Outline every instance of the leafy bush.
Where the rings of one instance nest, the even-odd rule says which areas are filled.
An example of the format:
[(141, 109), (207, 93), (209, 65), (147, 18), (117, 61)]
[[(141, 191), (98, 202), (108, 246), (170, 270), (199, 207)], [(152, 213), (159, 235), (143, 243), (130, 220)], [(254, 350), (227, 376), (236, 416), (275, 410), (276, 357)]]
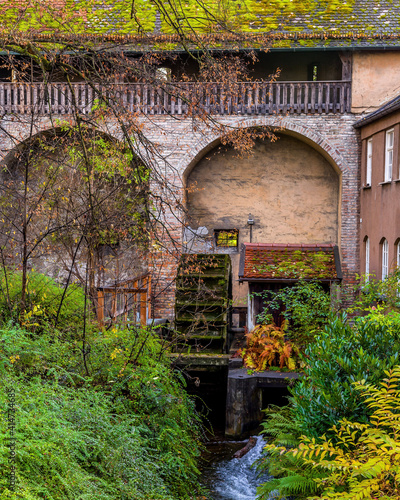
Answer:
[(374, 275), (362, 276), (358, 277), (358, 282), (353, 291), (353, 301), (352, 305), (349, 309), (350, 313), (364, 314), (370, 312), (372, 307), (376, 307), (386, 311), (399, 311), (400, 305), (399, 285), (400, 279), (400, 269), (397, 268), (389, 274), (385, 280), (377, 280)]
[(256, 294), (261, 296), (266, 302), (267, 306), (263, 312), (258, 316), (258, 321), (263, 322), (268, 322), (270, 317), (270, 311), (281, 311), (281, 314), (288, 323), (288, 335), (292, 340), (301, 345), (307, 344), (313, 340), (315, 334), (319, 332), (328, 321), (331, 315), (331, 300), (330, 293), (324, 289), (322, 285), (317, 281), (307, 281), (301, 280), (291, 286), (287, 286), (278, 291), (271, 291), (267, 290)]
[(388, 376), (379, 383), (380, 387), (362, 381), (353, 383), (355, 389), (361, 396), (371, 412), (370, 422), (364, 423), (356, 423), (344, 419), (332, 428), (336, 444), (325, 436), (319, 439), (302, 437), (299, 445), (295, 449), (278, 448), (273, 445), (267, 445), (267, 449), (292, 457), (300, 462), (304, 469), (310, 468), (321, 476), (313, 479), (316, 486), (321, 490), (321, 494), (313, 499), (373, 500), (379, 498), (400, 498), (400, 390), (400, 365), (393, 369), (384, 373)]
[[(18, 425), (17, 432), (17, 494), (6, 493), (8, 452), (4, 441), (0, 449), (0, 489), (6, 491), (0, 498), (19, 498), (28, 500), (49, 499), (90, 499), (175, 500), (192, 498), (197, 486), (200, 424), (193, 403), (182, 388), (182, 381), (171, 371), (155, 333), (140, 328), (135, 331), (114, 328), (107, 331), (99, 331), (94, 328), (87, 331), (87, 363), (91, 376), (86, 378), (82, 360), (82, 344), (76, 340), (66, 341), (62, 335), (55, 332), (34, 336), (19, 327), (11, 326), (0, 329), (0, 406), (6, 408), (5, 387), (15, 387)], [(5, 413), (1, 417), (1, 431), (5, 431)]]
[(82, 324), (84, 305), (84, 291), (78, 286), (72, 283), (64, 293), (64, 288), (45, 275), (32, 271), (28, 274), (27, 283), (27, 301), (25, 311), (20, 311), (20, 303), (22, 287), (22, 277), (20, 272), (2, 269), (0, 273), (0, 320), (5, 323), (11, 320), (18, 321), (27, 329), (34, 332), (42, 332), (44, 328), (54, 325), (56, 318), (58, 328), (66, 330), (79, 328)]
[[(157, 437), (153, 436), (139, 416), (127, 410), (121, 401), (112, 401), (111, 396), (85, 388), (77, 390), (48, 383), (44, 385), (40, 379), (29, 382), (10, 380), (15, 391), (18, 425), (16, 435), (17, 444), (16, 451), (17, 498), (30, 499), (87, 499), (174, 499), (171, 491), (176, 486), (163, 479), (179, 481), (183, 479), (171, 463), (164, 461), (157, 445)], [(7, 488), (8, 456), (5, 439), (0, 446), (0, 459), (1, 463), (0, 482), (3, 491)], [(6, 406), (4, 384), (2, 384), (2, 407)], [(4, 415), (1, 422), (2, 432), (7, 434)], [(4, 494), (1, 498), (9, 498)]]
[(377, 383), (382, 377), (385, 371), (392, 368), (399, 363), (400, 343), (400, 315), (394, 313), (387, 315), (375, 311), (364, 317), (355, 319), (353, 326), (346, 322), (345, 317), (334, 319), (325, 327), (325, 331), (318, 336), (313, 344), (309, 345), (305, 352), (305, 377), (291, 389), (293, 397), (294, 414), (302, 432), (307, 436), (316, 437), (325, 433), (334, 425), (344, 418), (366, 422), (371, 412), (355, 389), (353, 382), (365, 379), (370, 383)]
[(266, 325), (256, 325), (250, 332), (246, 334), (247, 342), (247, 347), (238, 351), (238, 354), (243, 357), (245, 367), (259, 371), (265, 370), (269, 367), (279, 366), (281, 368), (286, 367), (290, 370), (295, 370), (296, 366), (296, 357), (299, 353), (298, 348), (289, 341), (285, 339), (285, 322), (280, 328), (274, 324)]

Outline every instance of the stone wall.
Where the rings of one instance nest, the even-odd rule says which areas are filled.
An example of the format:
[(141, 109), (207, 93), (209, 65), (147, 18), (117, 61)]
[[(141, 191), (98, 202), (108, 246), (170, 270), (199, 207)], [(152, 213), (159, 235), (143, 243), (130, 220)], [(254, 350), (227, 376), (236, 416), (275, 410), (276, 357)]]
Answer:
[[(292, 136), (308, 145), (323, 157), (337, 174), (340, 187), (338, 195), (339, 210), (337, 235), (341, 256), (345, 281), (350, 282), (354, 280), (355, 273), (359, 271), (359, 240), (358, 236), (359, 216), (359, 143), (357, 133), (352, 126), (358, 117), (354, 115), (304, 115), (279, 117), (269, 116), (246, 117), (236, 116), (215, 117), (214, 124), (207, 125), (201, 122), (183, 117), (149, 116), (143, 118), (143, 130), (147, 139), (158, 146), (156, 151), (141, 149), (144, 157), (148, 164), (157, 164), (159, 174), (164, 177), (169, 186), (166, 193), (169, 204), (155, 208), (155, 215), (160, 221), (157, 238), (161, 237), (164, 241), (164, 246), (154, 245), (149, 256), (153, 270), (154, 317), (173, 317), (174, 289), (173, 279), (182, 243), (182, 232), (183, 215), (179, 202), (187, 203), (183, 195), (186, 182), (192, 170), (205, 155), (220, 143), (219, 123), (242, 128), (260, 126), (273, 128)], [(4, 158), (15, 145), (29, 136), (30, 124), (18, 121), (6, 116), (2, 121), (2, 129), (0, 133), (0, 148)], [(54, 123), (48, 117), (35, 121), (32, 128), (37, 132), (53, 127)], [(116, 137), (120, 137), (119, 127), (114, 123), (109, 123), (104, 126), (104, 131)], [(157, 184), (161, 198), (164, 194), (161, 182)]]

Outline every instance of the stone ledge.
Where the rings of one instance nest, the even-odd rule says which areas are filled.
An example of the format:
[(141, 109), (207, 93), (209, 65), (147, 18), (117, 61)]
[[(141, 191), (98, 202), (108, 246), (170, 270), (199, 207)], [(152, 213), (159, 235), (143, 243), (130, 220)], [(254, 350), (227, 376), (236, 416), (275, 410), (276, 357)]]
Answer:
[(284, 372), (272, 371), (256, 372), (249, 374), (247, 368), (237, 368), (229, 371), (228, 376), (229, 379), (257, 380), (257, 387), (282, 387), (289, 384), (292, 380), (296, 380), (302, 377), (302, 374), (298, 372)]
[(231, 355), (229, 354), (216, 354), (212, 353), (208, 354), (207, 353), (191, 354), (170, 353), (168, 356), (172, 361), (179, 365), (188, 366), (188, 365), (195, 366), (205, 367), (206, 366), (228, 366)]

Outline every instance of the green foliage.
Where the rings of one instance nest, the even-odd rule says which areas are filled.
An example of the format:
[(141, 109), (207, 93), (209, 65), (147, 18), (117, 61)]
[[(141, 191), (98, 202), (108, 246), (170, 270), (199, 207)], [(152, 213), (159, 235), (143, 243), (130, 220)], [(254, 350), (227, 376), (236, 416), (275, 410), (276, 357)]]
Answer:
[[(4, 441), (0, 447), (0, 490), (6, 491), (0, 498), (43, 499), (98, 499), (167, 500), (190, 499), (197, 489), (199, 442), (200, 424), (192, 402), (182, 388), (182, 380), (171, 372), (157, 336), (150, 330), (126, 330), (115, 328), (103, 332), (90, 327), (87, 333), (87, 344), (91, 347), (86, 359), (92, 376), (86, 378), (82, 361), (81, 342), (45, 329), (42, 335), (34, 336), (19, 327), (8, 326), (0, 330), (0, 408), (6, 408), (6, 387), (15, 387), (17, 414), (17, 495), (6, 494), (8, 452)], [(5, 413), (0, 419), (1, 431), (5, 432)]]
[(335, 438), (334, 442), (323, 435), (319, 442), (312, 438), (302, 437), (301, 442), (295, 449), (287, 450), (286, 454), (300, 459), (305, 467), (310, 467), (322, 474), (321, 478), (314, 480), (323, 493), (314, 499), (372, 500), (377, 498), (394, 499), (400, 497), (400, 389), (400, 366), (385, 372), (386, 378), (377, 386), (362, 381), (354, 383), (354, 388), (361, 396), (371, 412), (369, 423), (357, 423), (343, 419), (332, 429)]
[(358, 277), (358, 282), (354, 290), (354, 298), (353, 303), (349, 310), (350, 313), (366, 314), (373, 309), (370, 308), (380, 308), (387, 312), (391, 310), (399, 311), (400, 305), (399, 285), (400, 279), (400, 269), (398, 268), (390, 273), (385, 280), (378, 280), (372, 275)]
[(329, 292), (325, 290), (319, 282), (315, 281), (308, 281), (300, 280), (292, 286), (288, 286), (276, 292), (267, 290), (257, 294), (263, 298), (266, 302), (267, 306), (263, 312), (258, 316), (258, 321), (264, 322), (269, 320), (271, 310), (282, 310), (281, 314), (289, 323), (288, 337), (300, 345), (304, 345), (312, 341), (316, 333), (320, 331), (327, 322), (331, 315), (331, 298)]
[(325, 329), (305, 351), (305, 377), (292, 388), (295, 417), (303, 433), (311, 437), (316, 437), (325, 433), (334, 425), (344, 418), (366, 422), (371, 412), (355, 389), (353, 382), (366, 379), (369, 383), (375, 383), (380, 380), (386, 370), (393, 368), (399, 362), (400, 342), (400, 315), (393, 313), (385, 316), (380, 311), (374, 311), (364, 317), (356, 318), (353, 325), (349, 324), (344, 317), (332, 319)]
[(79, 286), (71, 284), (64, 295), (64, 288), (48, 277), (34, 271), (29, 272), (27, 278), (27, 285), (26, 308), (23, 312), (19, 309), (22, 289), (22, 272), (4, 269), (0, 271), (0, 319), (3, 323), (20, 320), (22, 325), (28, 330), (34, 332), (42, 332), (48, 326), (54, 323), (58, 314), (58, 328), (62, 330), (78, 328), (82, 326), (82, 320), (84, 305), (84, 292)]
[(293, 447), (298, 444), (301, 433), (299, 426), (293, 417), (293, 409), (291, 405), (280, 407), (272, 405), (264, 412), (266, 417), (262, 424), (263, 429), (262, 433), (268, 438), (272, 438), (275, 444), (288, 447)]

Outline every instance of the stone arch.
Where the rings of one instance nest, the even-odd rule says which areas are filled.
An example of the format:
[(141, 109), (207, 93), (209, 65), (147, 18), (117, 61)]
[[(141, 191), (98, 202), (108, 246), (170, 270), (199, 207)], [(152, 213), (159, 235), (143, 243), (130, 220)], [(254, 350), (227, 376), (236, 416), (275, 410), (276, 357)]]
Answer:
[[(56, 124), (54, 120), (48, 117), (39, 117), (31, 127), (29, 122), (13, 123), (11, 128), (9, 131), (7, 125), (3, 126), (4, 131), (3, 132), (1, 162), (6, 163), (14, 153), (14, 151), (20, 147), (30, 139), (33, 139), (43, 134), (49, 134), (54, 131), (59, 130), (64, 126), (74, 126), (74, 121), (71, 119), (65, 120), (59, 119)], [(98, 130), (112, 139), (121, 140), (121, 135), (118, 131), (117, 127), (109, 126), (98, 127)]]
[[(249, 119), (238, 119), (230, 125), (234, 127), (245, 128), (250, 128), (262, 126), (271, 128), (275, 131), (283, 134), (292, 135), (307, 143), (322, 155), (341, 176), (347, 174), (348, 168), (345, 161), (340, 153), (327, 137), (325, 137), (310, 127), (298, 121), (291, 120), (290, 118), (274, 117), (256, 117)], [(191, 152), (184, 157), (182, 163), (186, 167), (183, 173), (183, 185), (186, 187), (187, 178), (191, 171), (202, 158), (209, 152), (221, 143), (221, 137), (216, 134), (206, 136), (195, 144)]]
[[(67, 131), (60, 126), (55, 127), (49, 119), (41, 127), (35, 127), (35, 133), (26, 132), (1, 161), (7, 167), (2, 170), (3, 189), (7, 186), (8, 196), (17, 197), (21, 186), (24, 182), (24, 167), (29, 168), (29, 198), (28, 209), (32, 215), (32, 240), (36, 239), (43, 243), (42, 247), (38, 244), (37, 251), (31, 253), (29, 267), (60, 281), (65, 281), (75, 261), (79, 263), (71, 274), (76, 281), (81, 281), (81, 271), (86, 261), (84, 246), (79, 241), (87, 241), (80, 228), (84, 228), (87, 223), (86, 213), (92, 199), (96, 200), (96, 206), (101, 206), (107, 199), (107, 210), (115, 210), (109, 215), (105, 209), (96, 211), (106, 215), (98, 217), (99, 229), (92, 247), (96, 249), (97, 267), (97, 284), (106, 284), (129, 280), (132, 276), (129, 272), (135, 272), (137, 277), (147, 271), (147, 262), (138, 246), (128, 238), (119, 240), (119, 233), (114, 233), (114, 221), (126, 221), (125, 234), (129, 234), (129, 229), (133, 229), (134, 219), (118, 215), (126, 211), (125, 199), (130, 195), (133, 183), (117, 172), (110, 183), (104, 180), (101, 170), (93, 175), (94, 180), (85, 184), (91, 186), (90, 190), (80, 190), (83, 169), (77, 168), (77, 164), (84, 155), (70, 156), (71, 144), (81, 149), (81, 142), (77, 140), (74, 128), (70, 137)], [(106, 146), (99, 144), (102, 163), (111, 158), (113, 162), (119, 152), (124, 153), (119, 146), (120, 137), (112, 136), (103, 130), (86, 127), (84, 139), (96, 136), (105, 139)], [(56, 205), (61, 219), (51, 218), (47, 211)], [(14, 255), (10, 252), (9, 264), (14, 265)], [(15, 203), (15, 217), (19, 216), (17, 205)], [(25, 161), (33, 152), (34, 160)], [(106, 148), (110, 149), (111, 155), (104, 154)], [(75, 239), (75, 233), (79, 233), (80, 237)], [(91, 149), (97, 151), (97, 144)], [(41, 215), (46, 212), (50, 218)], [(137, 160), (130, 157), (129, 162)], [(51, 242), (45, 247), (46, 240)], [(50, 227), (50, 220), (55, 223)], [(66, 138), (72, 142), (62, 141)], [(105, 167), (104, 172), (111, 171)], [(36, 210), (35, 202), (40, 209)]]
[[(280, 127), (277, 131), (282, 138), (271, 145), (268, 140), (258, 142), (254, 149), (254, 160), (245, 158), (235, 160), (231, 148), (221, 148), (221, 155), (207, 155), (212, 149), (219, 146), (220, 140), (215, 138), (199, 151), (185, 171), (184, 184), (187, 189), (186, 205), (188, 216), (188, 228), (184, 234), (184, 248), (188, 251), (200, 253), (208, 251), (230, 253), (234, 277), (239, 275), (239, 252), (241, 243), (311, 244), (340, 244), (341, 182), (342, 171), (327, 153), (322, 154), (322, 146), (332, 148), (323, 138), (311, 134), (306, 140), (297, 127), (295, 131), (284, 129), (280, 120)], [(231, 234), (232, 230), (236, 230), (238, 243), (236, 248), (219, 248), (218, 235), (223, 232)], [(243, 304), (247, 293), (247, 286), (238, 286), (233, 283), (233, 298), (236, 304)], [(251, 232), (247, 221), (250, 212), (254, 221)]]

